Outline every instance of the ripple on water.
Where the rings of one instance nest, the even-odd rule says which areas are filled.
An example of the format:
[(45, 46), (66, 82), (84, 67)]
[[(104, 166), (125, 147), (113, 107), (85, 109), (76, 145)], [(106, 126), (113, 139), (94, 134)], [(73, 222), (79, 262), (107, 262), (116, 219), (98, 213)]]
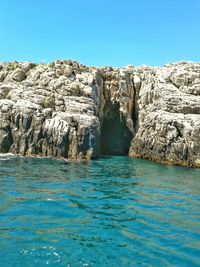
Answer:
[(50, 266), (126, 266), (200, 266), (200, 176), (200, 170), (165, 166), (142, 160), (123, 157), (109, 157), (86, 163), (61, 161), (52, 159), (24, 158), (6, 154), (0, 156), (0, 254), (2, 266), (16, 267), (27, 266), (35, 267)]

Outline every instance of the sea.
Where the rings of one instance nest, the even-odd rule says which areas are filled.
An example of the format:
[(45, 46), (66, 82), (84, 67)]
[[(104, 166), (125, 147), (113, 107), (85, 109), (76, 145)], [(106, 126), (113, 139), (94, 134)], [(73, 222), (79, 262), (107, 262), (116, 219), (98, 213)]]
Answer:
[(58, 160), (49, 158), (32, 158), (15, 156), (11, 154), (1, 154), (0, 159), (0, 267), (36, 267), (51, 266), (62, 267), (93, 267), (164, 266), (200, 266), (200, 169), (161, 165), (145, 160), (119, 156), (105, 156), (92, 161), (86, 162)]

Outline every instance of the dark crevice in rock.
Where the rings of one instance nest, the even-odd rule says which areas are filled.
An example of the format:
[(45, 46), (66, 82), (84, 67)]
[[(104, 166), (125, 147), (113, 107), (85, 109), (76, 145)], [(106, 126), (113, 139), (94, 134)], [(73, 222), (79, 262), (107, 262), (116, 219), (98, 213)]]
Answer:
[(107, 112), (107, 116), (104, 117), (104, 120), (102, 124), (101, 131), (100, 154), (103, 155), (128, 155), (128, 153), (130, 145), (132, 138), (132, 134), (126, 125), (125, 119), (120, 117), (119, 106), (119, 104), (115, 104), (115, 106), (110, 107), (109, 111)]
[(131, 116), (133, 123), (134, 132), (133, 136), (133, 138), (138, 130), (138, 124), (139, 108), (139, 104), (138, 104), (140, 88), (141, 88), (141, 80), (137, 81), (136, 85), (134, 82), (134, 79), (132, 79), (132, 83), (133, 85), (132, 87), (134, 92), (133, 99), (133, 107)]
[(1, 143), (0, 146), (0, 153), (5, 153), (9, 152), (9, 150), (11, 146), (13, 143), (13, 138), (11, 133), (11, 129), (8, 125), (8, 128), (7, 126), (5, 130), (1, 129), (0, 134)]
[(134, 96), (133, 103), (134, 101), (132, 113), (131, 115), (133, 123), (133, 127), (135, 132), (137, 131), (138, 119), (138, 103), (137, 105), (138, 96), (136, 94), (136, 90), (134, 86), (133, 85), (134, 92)]
[[(138, 115), (136, 110), (136, 106), (134, 104), (134, 107), (132, 111), (132, 117), (131, 115), (132, 118), (134, 131), (136, 132), (138, 127)], [(133, 137), (135, 134), (131, 137), (133, 138)]]

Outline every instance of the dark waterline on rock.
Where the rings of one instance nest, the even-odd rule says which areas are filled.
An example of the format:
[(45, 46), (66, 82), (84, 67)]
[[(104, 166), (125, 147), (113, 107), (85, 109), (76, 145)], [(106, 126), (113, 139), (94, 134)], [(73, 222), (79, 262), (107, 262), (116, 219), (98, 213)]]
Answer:
[(60, 160), (12, 157), (1, 158), (0, 163), (0, 250), (1, 266), (17, 267), (26, 266), (36, 267), (49, 266), (149, 266), (200, 266), (200, 227), (200, 170), (187, 168), (160, 165), (144, 160), (125, 157), (106, 157), (90, 162), (68, 162)]

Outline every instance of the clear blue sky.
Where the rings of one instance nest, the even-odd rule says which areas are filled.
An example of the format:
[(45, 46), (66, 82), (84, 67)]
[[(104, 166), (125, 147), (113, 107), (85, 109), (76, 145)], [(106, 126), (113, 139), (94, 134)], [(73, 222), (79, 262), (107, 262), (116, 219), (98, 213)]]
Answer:
[(185, 60), (200, 61), (200, 0), (98, 0), (2, 0), (0, 7), (0, 61), (22, 60), (27, 61), (41, 62), (44, 61), (48, 62), (59, 58), (72, 59), (88, 65), (104, 65), (123, 66), (129, 64), (138, 65), (142, 64), (155, 65), (161, 65), (173, 61)]

